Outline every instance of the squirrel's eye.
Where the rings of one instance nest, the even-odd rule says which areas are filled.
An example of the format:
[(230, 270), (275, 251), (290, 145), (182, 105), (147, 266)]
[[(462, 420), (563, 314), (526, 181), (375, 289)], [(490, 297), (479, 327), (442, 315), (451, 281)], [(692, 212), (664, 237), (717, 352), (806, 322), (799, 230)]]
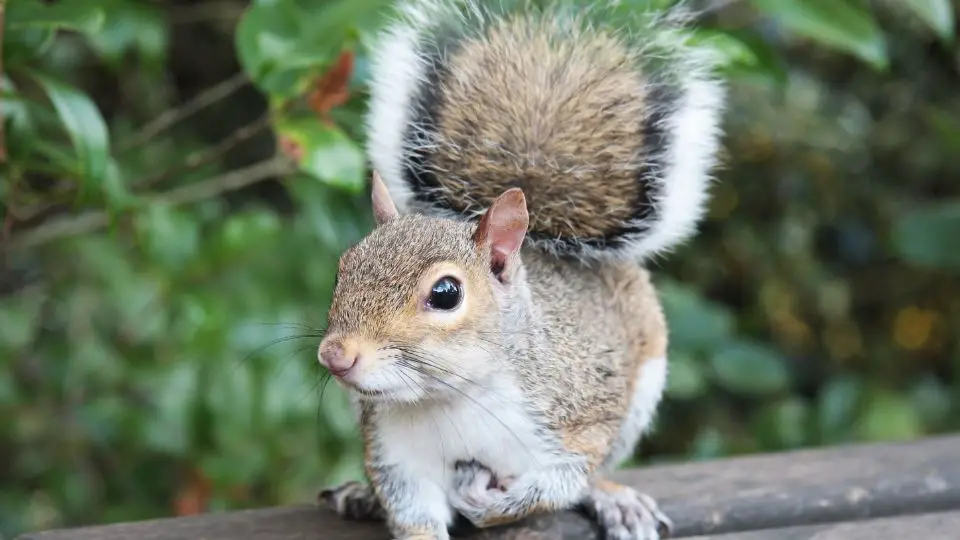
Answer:
[(443, 277), (436, 282), (432, 287), (427, 302), (430, 308), (447, 311), (452, 310), (459, 306), (462, 299), (462, 288), (460, 282), (451, 277)]

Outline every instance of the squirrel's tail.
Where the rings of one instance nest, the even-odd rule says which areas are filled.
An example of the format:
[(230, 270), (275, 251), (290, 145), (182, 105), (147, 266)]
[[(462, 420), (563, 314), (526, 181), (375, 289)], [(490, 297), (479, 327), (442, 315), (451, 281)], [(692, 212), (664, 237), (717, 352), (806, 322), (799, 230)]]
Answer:
[(693, 43), (676, 11), (658, 12), (637, 7), (638, 0), (599, 0), (587, 8), (571, 0), (401, 0), (396, 18), (381, 34), (373, 49), (368, 151), (372, 162), (384, 180), (399, 210), (473, 218), (483, 212), (502, 191), (515, 186), (524, 189), (530, 215), (529, 243), (557, 255), (586, 259), (637, 259), (669, 250), (691, 236), (702, 216), (719, 147), (720, 122), (725, 96), (723, 85), (712, 77), (713, 50)]

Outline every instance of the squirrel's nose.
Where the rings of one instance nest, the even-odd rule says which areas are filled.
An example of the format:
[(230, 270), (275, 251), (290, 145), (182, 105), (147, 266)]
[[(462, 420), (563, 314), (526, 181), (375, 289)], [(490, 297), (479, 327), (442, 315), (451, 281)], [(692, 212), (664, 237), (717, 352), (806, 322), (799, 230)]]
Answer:
[(347, 374), (356, 364), (359, 357), (355, 354), (347, 354), (344, 348), (340, 343), (335, 342), (321, 343), (318, 355), (319, 362), (330, 371), (334, 376), (341, 377)]

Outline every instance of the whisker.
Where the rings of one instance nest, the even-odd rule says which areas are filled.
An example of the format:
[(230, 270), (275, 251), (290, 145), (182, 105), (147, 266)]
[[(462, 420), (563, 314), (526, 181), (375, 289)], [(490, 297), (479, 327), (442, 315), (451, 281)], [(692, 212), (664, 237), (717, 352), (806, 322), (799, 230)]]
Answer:
[[(396, 370), (396, 372), (399, 377), (404, 383), (405, 385), (412, 394), (416, 394), (415, 389), (411, 386), (410, 382), (412, 379), (409, 375), (402, 370)], [(420, 390), (423, 391), (423, 389), (421, 386)], [(414, 383), (417, 381), (413, 381)]]
[(325, 391), (329, 383), (332, 378), (332, 376), (329, 372), (321, 373), (321, 377), (319, 383), (320, 388), (320, 392), (318, 400), (317, 415), (317, 422), (319, 423), (321, 420), (321, 414), (323, 406), (323, 399)]
[(483, 411), (496, 421), (519, 442), (521, 447), (530, 454), (531, 457), (539, 464), (536, 455), (526, 446), (524, 441), (517, 435), (515, 431), (511, 428), (497, 415), (484, 405), (468, 394), (455, 386), (430, 373), (423, 369), (415, 363), (408, 363), (406, 366), (421, 374), (422, 376), (427, 377), (464, 397), (469, 402)]
[(275, 326), (299, 328), (320, 333), (322, 333), (323, 329), (301, 323), (287, 322), (260, 322), (256, 323), (246, 323), (240, 326), (250, 325), (251, 326)]
[[(436, 405), (440, 410), (442, 414), (446, 417), (448, 423), (456, 433), (462, 446), (466, 446), (466, 442), (457, 425), (450, 416), (443, 402), (437, 402)], [(409, 366), (407, 361), (401, 358), (398, 362), (398, 366), (402, 368), (416, 369), (410, 366)], [(447, 463), (442, 437), (440, 441), (441, 451), (441, 456), (443, 463)], [(436, 422), (431, 416), (431, 420), (437, 429), (437, 433), (443, 433), (436, 424)], [(426, 391), (420, 383), (416, 381), (416, 383), (425, 394)], [(404, 372), (401, 368), (400, 372)]]
[(245, 364), (253, 357), (259, 354), (269, 347), (291, 341), (319, 337), (314, 335), (304, 335), (300, 335), (286, 336), (272, 341), (252, 351), (241, 360), (237, 360), (237, 364)]
[(412, 360), (450, 376), (456, 377), (468, 384), (482, 389), (498, 397), (505, 397), (496, 390), (443, 366), (437, 362), (425, 356), (417, 351), (400, 347), (394, 348)]

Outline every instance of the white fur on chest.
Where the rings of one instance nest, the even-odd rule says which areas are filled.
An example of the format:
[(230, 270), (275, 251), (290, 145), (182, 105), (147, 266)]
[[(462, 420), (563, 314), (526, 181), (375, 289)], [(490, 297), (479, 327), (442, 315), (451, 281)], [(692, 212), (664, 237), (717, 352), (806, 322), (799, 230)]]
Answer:
[(524, 409), (516, 385), (501, 379), (488, 382), (482, 388), (477, 386), (464, 390), (465, 396), (459, 396), (447, 403), (414, 406), (377, 412), (377, 435), (386, 463), (402, 468), (413, 477), (435, 484), (444, 492), (450, 492), (452, 470), (456, 461), (474, 459), (501, 476), (517, 475), (549, 464), (556, 459), (555, 444), (543, 439), (532, 419)]

